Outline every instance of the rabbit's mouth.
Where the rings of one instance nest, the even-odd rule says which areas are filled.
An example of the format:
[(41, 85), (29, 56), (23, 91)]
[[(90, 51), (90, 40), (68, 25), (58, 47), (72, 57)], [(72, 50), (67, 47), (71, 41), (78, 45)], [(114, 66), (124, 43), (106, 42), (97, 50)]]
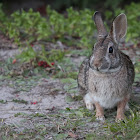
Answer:
[(95, 63), (92, 61), (90, 61), (90, 65), (91, 69), (97, 72), (102, 73), (108, 73), (109, 72), (110, 64), (109, 63), (105, 63), (106, 65), (101, 64), (103, 63)]
[(111, 68), (109, 67), (104, 69), (96, 67), (91, 67), (91, 69), (99, 73), (105, 73), (103, 74), (108, 73), (113, 73), (118, 72), (121, 68), (122, 66), (121, 65), (115, 68)]
[(106, 68), (102, 68), (101, 66), (99, 67), (91, 65), (90, 64), (90, 68), (94, 71), (100, 73), (108, 73), (109, 72), (109, 68), (108, 67)]
[(94, 71), (101, 73), (109, 73), (109, 69), (108, 68), (106, 69), (94, 68)]

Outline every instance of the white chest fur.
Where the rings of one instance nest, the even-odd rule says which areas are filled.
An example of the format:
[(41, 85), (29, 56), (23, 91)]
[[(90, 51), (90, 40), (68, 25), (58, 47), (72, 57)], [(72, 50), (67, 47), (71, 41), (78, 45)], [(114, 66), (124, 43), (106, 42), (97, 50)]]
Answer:
[(111, 108), (113, 107), (126, 96), (129, 94), (128, 92), (127, 75), (121, 74), (121, 71), (119, 74), (109, 75), (94, 73), (95, 72), (91, 69), (89, 69), (88, 86), (88, 100), (90, 97), (90, 99), (94, 104), (94, 101), (98, 102), (102, 107), (107, 108)]

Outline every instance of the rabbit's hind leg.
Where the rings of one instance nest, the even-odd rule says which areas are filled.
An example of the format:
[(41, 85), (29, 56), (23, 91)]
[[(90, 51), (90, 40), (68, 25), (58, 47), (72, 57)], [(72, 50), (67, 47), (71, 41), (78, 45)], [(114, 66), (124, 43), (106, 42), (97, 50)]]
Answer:
[(80, 95), (84, 96), (86, 93), (85, 87), (84, 89), (83, 87), (79, 85), (78, 87), (78, 91), (79, 95)]

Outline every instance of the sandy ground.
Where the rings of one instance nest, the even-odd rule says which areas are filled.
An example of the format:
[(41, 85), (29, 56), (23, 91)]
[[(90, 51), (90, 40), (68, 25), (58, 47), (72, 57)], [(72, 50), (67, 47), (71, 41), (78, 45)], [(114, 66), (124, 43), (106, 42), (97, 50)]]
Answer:
[[(1, 86), (0, 89), (0, 93), (1, 95), (0, 100), (3, 100), (8, 102), (0, 105), (0, 109), (1, 113), (0, 114), (0, 118), (5, 120), (6, 123), (10, 122), (13, 123), (13, 121), (17, 121), (15, 116), (13, 115), (19, 112), (22, 112), (30, 114), (31, 113), (46, 113), (46, 114), (52, 109), (64, 109), (67, 107), (77, 108), (79, 106), (77, 102), (69, 103), (67, 103), (65, 99), (66, 95), (66, 93), (63, 89), (63, 85), (59, 80), (47, 79), (41, 79), (37, 86), (33, 88), (30, 92), (21, 92), (17, 94), (15, 89), (5, 86)], [(22, 100), (24, 100), (28, 102), (28, 104), (11, 102), (13, 99)]]
[[(61, 80), (57, 79), (51, 79), (53, 78), (48, 79), (42, 78), (37, 82), (35, 87), (34, 87), (28, 92), (23, 91), (17, 92), (16, 86), (15, 88), (13, 88), (6, 85), (8, 84), (4, 83), (0, 86), (0, 100), (6, 101), (6, 103), (0, 103), (0, 119), (2, 119), (4, 123), (9, 124), (18, 124), (22, 119), (23, 118), (13, 116), (15, 115), (15, 114), (20, 112), (29, 114), (33, 113), (37, 113), (46, 114), (50, 111), (54, 109), (56, 110), (59, 109), (64, 109), (68, 107), (73, 108), (78, 108), (79, 105), (81, 105), (77, 102), (68, 103), (66, 100), (67, 93), (66, 92), (63, 87), (65, 86), (59, 81)], [(3, 49), (3, 45), (5, 42), (2, 44), (1, 42), (0, 46), (2, 46), (0, 50), (0, 59), (1, 61), (14, 56), (19, 53), (19, 51), (16, 47), (13, 49), (8, 49), (12, 46)], [(27, 101), (27, 104), (21, 103), (16, 103), (12, 101), (15, 100), (22, 100)], [(81, 59), (75, 59), (74, 62), (76, 63), (80, 60), (81, 62), (83, 58), (79, 58)]]

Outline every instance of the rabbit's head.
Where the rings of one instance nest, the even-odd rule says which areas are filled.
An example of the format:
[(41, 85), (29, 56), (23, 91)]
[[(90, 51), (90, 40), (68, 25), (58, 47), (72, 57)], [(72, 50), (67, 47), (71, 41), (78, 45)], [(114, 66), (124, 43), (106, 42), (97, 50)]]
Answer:
[(114, 72), (118, 71), (121, 67), (122, 66), (121, 57), (121, 53), (118, 49), (119, 41), (126, 35), (127, 29), (127, 20), (126, 15), (122, 13), (115, 18), (113, 22), (109, 33), (107, 33), (106, 29), (102, 20), (101, 15), (99, 12), (96, 12), (93, 17), (95, 24), (97, 28), (98, 34), (97, 38), (97, 42), (95, 43), (93, 53), (90, 58), (90, 67), (93, 69), (102, 73), (107, 73)]

